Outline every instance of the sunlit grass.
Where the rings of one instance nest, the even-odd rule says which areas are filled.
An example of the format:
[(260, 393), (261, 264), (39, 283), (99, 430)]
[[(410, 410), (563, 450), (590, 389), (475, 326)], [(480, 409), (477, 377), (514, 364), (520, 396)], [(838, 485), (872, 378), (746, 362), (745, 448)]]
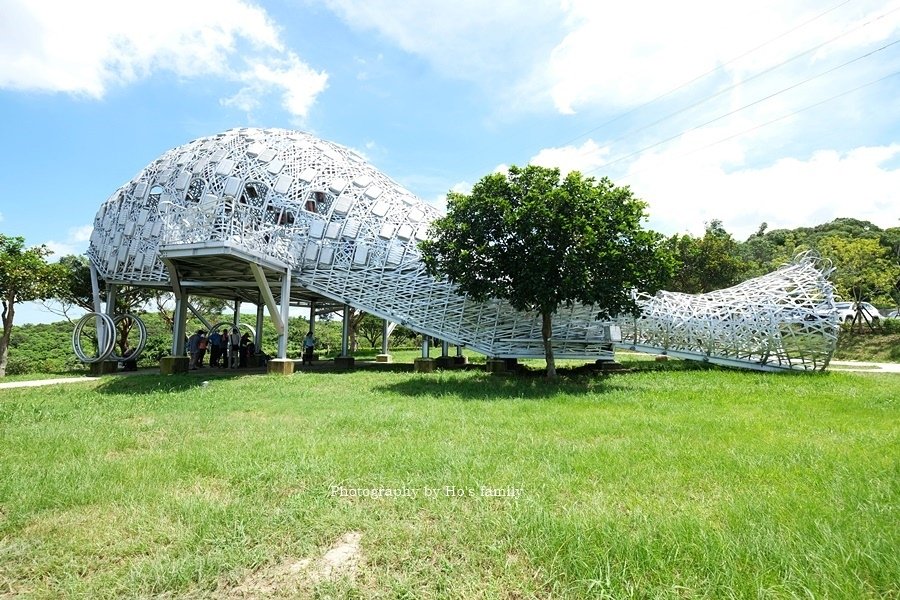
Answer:
[[(301, 595), (393, 597), (895, 597), (900, 591), (900, 376), (863, 374), (785, 375), (751, 373), (646, 362), (630, 364), (638, 371), (602, 377), (572, 376), (552, 384), (539, 377), (494, 377), (472, 370), (423, 375), (399, 372), (304, 373), (293, 376), (135, 376), (40, 389), (0, 390), (0, 594), (42, 597), (212, 596), (233, 593), (251, 577), (286, 561), (318, 556), (346, 531), (361, 532), (362, 564), (354, 576), (306, 583)], [(341, 489), (416, 489), (416, 497), (333, 496)], [(482, 488), (509, 491), (509, 496), (487, 495)]]

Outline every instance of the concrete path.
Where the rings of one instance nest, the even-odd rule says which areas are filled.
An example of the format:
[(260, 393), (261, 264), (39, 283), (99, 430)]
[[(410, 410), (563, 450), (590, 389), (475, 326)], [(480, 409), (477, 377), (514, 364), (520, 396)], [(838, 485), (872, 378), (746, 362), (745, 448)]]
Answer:
[(832, 360), (829, 364), (829, 370), (848, 372), (864, 372), (893, 373), (900, 374), (900, 363), (882, 363), (868, 362), (846, 361), (838, 361)]
[(52, 379), (34, 380), (8, 382), (0, 383), (0, 389), (31, 387), (37, 387), (60, 384), (92, 381), (96, 381), (101, 378), (88, 376), (86, 377), (56, 378)]

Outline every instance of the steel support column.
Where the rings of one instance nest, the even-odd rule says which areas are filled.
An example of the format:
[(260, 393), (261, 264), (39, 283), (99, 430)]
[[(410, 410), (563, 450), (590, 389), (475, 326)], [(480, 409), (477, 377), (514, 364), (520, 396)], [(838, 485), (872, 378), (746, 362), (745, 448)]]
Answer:
[(349, 356), (349, 339), (350, 317), (350, 305), (345, 304), (343, 308), (343, 317), (341, 343), (341, 356), (345, 357)]
[(288, 321), (290, 304), (291, 284), (291, 270), (289, 267), (282, 277), (281, 296), (281, 304), (280, 308), (281, 314), (282, 330), (279, 334), (278, 341), (278, 359), (286, 359), (287, 345), (287, 341), (289, 332)]
[(256, 325), (256, 330), (254, 340), (255, 349), (257, 354), (261, 353), (262, 336), (262, 332), (264, 324), (264, 305), (261, 303), (257, 304)]

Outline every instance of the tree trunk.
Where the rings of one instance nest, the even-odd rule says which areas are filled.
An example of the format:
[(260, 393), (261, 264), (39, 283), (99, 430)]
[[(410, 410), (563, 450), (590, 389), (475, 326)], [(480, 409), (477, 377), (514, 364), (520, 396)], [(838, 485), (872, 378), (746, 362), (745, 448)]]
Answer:
[(2, 318), (3, 332), (0, 336), (0, 378), (5, 377), (8, 360), (8, 350), (12, 332), (14, 312), (14, 303), (7, 298), (2, 301)]
[(554, 380), (557, 376), (551, 338), (552, 330), (552, 313), (544, 312), (542, 315), (542, 338), (544, 346), (547, 369), (546, 377)]

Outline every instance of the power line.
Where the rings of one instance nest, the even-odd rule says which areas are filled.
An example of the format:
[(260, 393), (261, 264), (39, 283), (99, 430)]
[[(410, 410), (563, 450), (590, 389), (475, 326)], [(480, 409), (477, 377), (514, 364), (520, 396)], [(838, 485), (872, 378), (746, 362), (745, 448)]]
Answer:
[(838, 70), (884, 50), (899, 43), (900, 40), (896, 40), (881, 47), (817, 74), (738, 108), (718, 116), (699, 125), (683, 130), (679, 133), (607, 162), (586, 172), (591, 173), (622, 161), (678, 138), (684, 134), (699, 129), (758, 104)]
[(752, 81), (798, 59), (810, 54), (843, 37), (859, 30), (899, 10), (899, 6), (854, 28), (846, 31), (828, 40), (795, 55), (783, 61), (765, 69), (739, 82), (726, 87), (710, 95), (692, 103), (678, 110), (664, 116), (646, 125), (628, 131), (624, 134), (610, 141), (610, 145), (622, 140), (636, 133), (650, 128), (711, 100)]
[[(678, 155), (679, 158), (697, 153), (730, 140), (747, 134), (767, 126), (794, 116), (865, 88), (874, 85), (891, 78), (900, 75), (900, 70), (890, 74), (832, 96), (789, 113), (720, 139), (716, 141), (703, 146)], [(638, 174), (654, 170), (652, 169), (645, 169), (627, 174), (617, 179), (620, 181), (631, 177)]]
[(784, 32), (729, 60), (660, 95), (633, 108), (563, 143), (562, 147), (568, 145), (594, 132), (620, 120), (631, 114), (640, 110), (697, 82), (735, 62), (748, 56), (768, 45), (792, 33), (821, 18), (852, 1), (853, 0), (845, 0), (808, 20)]

